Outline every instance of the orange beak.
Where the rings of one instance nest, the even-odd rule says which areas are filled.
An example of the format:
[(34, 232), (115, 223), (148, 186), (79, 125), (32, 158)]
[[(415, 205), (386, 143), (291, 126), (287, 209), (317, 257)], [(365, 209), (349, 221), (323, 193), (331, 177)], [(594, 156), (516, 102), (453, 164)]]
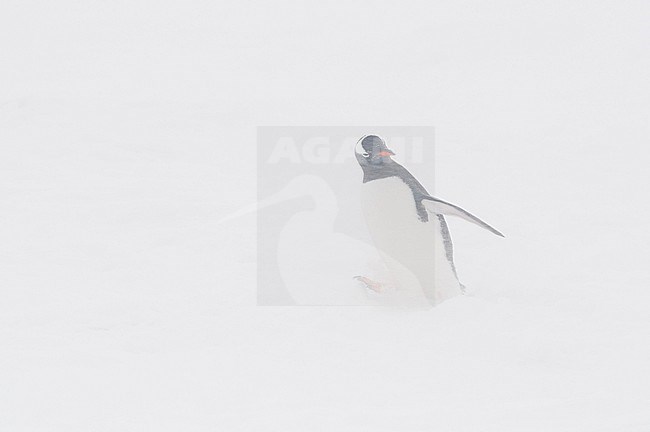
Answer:
[(393, 152), (389, 150), (385, 150), (378, 153), (380, 156), (385, 157), (394, 155), (394, 153)]

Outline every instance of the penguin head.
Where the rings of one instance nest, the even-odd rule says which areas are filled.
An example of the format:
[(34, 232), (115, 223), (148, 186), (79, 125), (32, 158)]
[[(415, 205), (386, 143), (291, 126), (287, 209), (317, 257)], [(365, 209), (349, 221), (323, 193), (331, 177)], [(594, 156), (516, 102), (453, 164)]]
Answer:
[(391, 156), (395, 155), (395, 153), (387, 147), (385, 141), (377, 135), (366, 135), (359, 140), (356, 146), (355, 151), (358, 162), (361, 166), (370, 165), (378, 166), (392, 161)]

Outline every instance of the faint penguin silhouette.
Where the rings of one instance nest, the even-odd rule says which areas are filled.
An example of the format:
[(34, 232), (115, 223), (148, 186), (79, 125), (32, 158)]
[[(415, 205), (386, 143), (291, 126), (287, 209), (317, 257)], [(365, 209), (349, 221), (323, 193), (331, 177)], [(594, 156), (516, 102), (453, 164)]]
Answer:
[(371, 245), (342, 233), (335, 232), (333, 228), (339, 209), (336, 196), (330, 187), (322, 178), (312, 175), (302, 175), (293, 179), (279, 192), (255, 204), (246, 207), (220, 220), (220, 224), (232, 219), (300, 197), (309, 196), (315, 203), (314, 209), (301, 211), (292, 216), (281, 229), (277, 249), (277, 260), (278, 268), (287, 291), (298, 305), (411, 305), (415, 303), (428, 304), (423, 294), (406, 296), (401, 292), (388, 288), (381, 292), (373, 292), (353, 278), (358, 275), (368, 276), (376, 280), (387, 281), (390, 277), (376, 249)]

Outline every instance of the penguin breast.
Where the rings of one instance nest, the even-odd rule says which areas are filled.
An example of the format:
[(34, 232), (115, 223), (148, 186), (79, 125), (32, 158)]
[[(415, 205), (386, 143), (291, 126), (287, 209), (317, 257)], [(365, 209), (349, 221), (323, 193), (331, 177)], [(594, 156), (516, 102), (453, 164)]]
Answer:
[(449, 297), (460, 294), (460, 286), (452, 266), (446, 255), (440, 223), (437, 217), (430, 217), (428, 222), (421, 221), (418, 215), (415, 199), (411, 188), (398, 177), (391, 177), (363, 183), (361, 201), (364, 216), (371, 238), (391, 273), (398, 288), (412, 296), (424, 296), (430, 303), (435, 304)]

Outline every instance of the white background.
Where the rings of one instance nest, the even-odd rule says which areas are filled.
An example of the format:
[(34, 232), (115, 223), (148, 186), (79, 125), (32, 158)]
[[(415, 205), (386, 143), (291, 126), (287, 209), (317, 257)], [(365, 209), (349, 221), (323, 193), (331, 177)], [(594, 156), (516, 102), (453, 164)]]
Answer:
[[(649, 180), (649, 10), (647, 1), (542, 2), (500, 1), (409, 2), (37, 1), (3, 0), (0, 13), (0, 429), (8, 431), (362, 431), (646, 431), (650, 429)], [(253, 214), (223, 229), (214, 221), (255, 200), (255, 132), (258, 125), (359, 125), (435, 125), (437, 133), (436, 194), (473, 210), (507, 235), (501, 240), (463, 223), (451, 223), (462, 280), (476, 293), (423, 312), (359, 308), (256, 308), (255, 220)]]

